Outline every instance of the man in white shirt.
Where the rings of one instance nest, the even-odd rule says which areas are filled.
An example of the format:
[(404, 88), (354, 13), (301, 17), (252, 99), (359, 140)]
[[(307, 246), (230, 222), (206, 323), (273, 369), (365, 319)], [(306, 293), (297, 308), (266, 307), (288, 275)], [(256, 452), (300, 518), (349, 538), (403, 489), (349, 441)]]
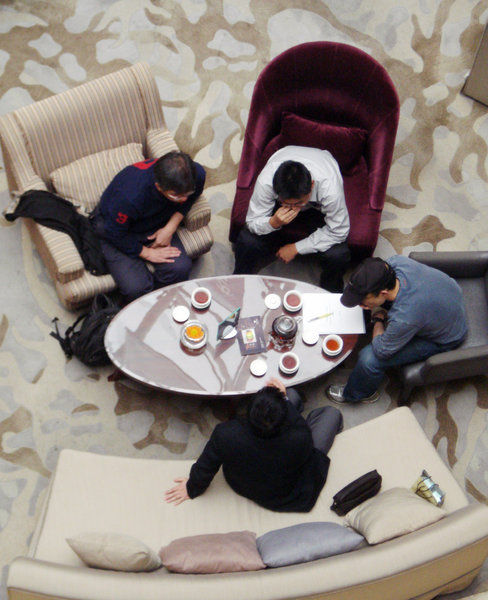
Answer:
[(318, 254), (322, 270), (320, 286), (332, 292), (343, 292), (343, 277), (350, 260), (350, 253), (346, 241), (349, 231), (349, 218), (345, 202), (342, 177), (337, 162), (327, 150), (296, 146), (286, 146), (273, 154), (259, 175), (250, 200), (246, 221), (246, 227), (241, 230), (235, 245), (235, 274), (253, 273), (258, 271), (262, 263), (274, 255), (287, 264), (299, 254)]

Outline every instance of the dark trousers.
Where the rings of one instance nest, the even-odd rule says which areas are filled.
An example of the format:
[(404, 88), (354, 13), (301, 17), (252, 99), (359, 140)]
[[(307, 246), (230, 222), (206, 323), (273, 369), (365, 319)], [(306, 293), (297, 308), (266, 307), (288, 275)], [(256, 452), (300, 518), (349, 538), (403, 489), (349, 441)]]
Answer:
[[(283, 230), (279, 230), (266, 235), (257, 235), (249, 231), (245, 226), (240, 232), (235, 244), (235, 263), (234, 274), (249, 274), (258, 272), (261, 267), (272, 260), (279, 248), (288, 243), (293, 243), (285, 238)], [(339, 293), (343, 292), (343, 277), (350, 262), (350, 251), (346, 241), (335, 245), (326, 251), (317, 253), (321, 269), (320, 286), (330, 292)]]
[[(100, 237), (100, 245), (109, 270), (125, 300), (129, 302), (147, 293), (170, 284), (187, 280), (192, 266), (192, 261), (188, 256), (177, 234), (173, 234), (171, 245), (181, 250), (180, 256), (174, 258), (174, 263), (151, 263), (154, 273), (149, 269), (145, 261), (138, 257), (130, 257), (119, 250), (111, 243)], [(99, 235), (103, 230), (103, 221), (99, 216), (92, 220), (93, 227)], [(149, 232), (138, 236), (142, 243), (147, 240), (147, 235), (154, 233)]]
[[(336, 434), (343, 430), (343, 419), (342, 415), (338, 409), (331, 406), (325, 406), (313, 410), (306, 416), (306, 421), (311, 431), (314, 447), (320, 450), (326, 455), (333, 444)], [(293, 388), (287, 388), (287, 394), (288, 400), (294, 405), (298, 412), (303, 412), (303, 401), (299, 393)]]

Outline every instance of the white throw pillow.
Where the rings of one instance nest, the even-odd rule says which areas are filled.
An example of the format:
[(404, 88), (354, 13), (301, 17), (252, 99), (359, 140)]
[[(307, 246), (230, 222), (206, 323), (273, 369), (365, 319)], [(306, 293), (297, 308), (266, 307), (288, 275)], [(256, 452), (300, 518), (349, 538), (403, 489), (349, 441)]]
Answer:
[(159, 556), (145, 544), (132, 536), (114, 533), (86, 532), (65, 540), (84, 563), (91, 567), (123, 571), (151, 571), (160, 567), (161, 563)]
[(145, 160), (140, 143), (129, 143), (127, 145), (103, 151), (84, 157), (57, 169), (50, 174), (51, 181), (57, 194), (76, 205), (80, 205), (89, 213), (98, 203), (103, 192), (117, 173), (129, 165)]
[(348, 513), (345, 518), (345, 522), (363, 535), (370, 544), (377, 544), (416, 530), (435, 522), (447, 514), (445, 510), (437, 507), (426, 500), (421, 498), (412, 491), (406, 488), (396, 487), (381, 493), (359, 505)]

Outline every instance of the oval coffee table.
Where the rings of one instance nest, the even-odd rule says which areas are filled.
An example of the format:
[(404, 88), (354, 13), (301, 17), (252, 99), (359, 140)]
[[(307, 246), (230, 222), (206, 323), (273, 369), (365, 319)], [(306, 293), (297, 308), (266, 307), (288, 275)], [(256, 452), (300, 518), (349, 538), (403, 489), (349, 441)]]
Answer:
[[(295, 289), (303, 293), (324, 293), (323, 289), (313, 285), (283, 278), (254, 275), (231, 275), (219, 277), (202, 278), (171, 285), (148, 294), (134, 301), (119, 312), (108, 327), (105, 338), (105, 345), (112, 362), (128, 376), (149, 386), (179, 393), (205, 396), (216, 395), (234, 396), (252, 393), (262, 388), (270, 377), (280, 377), (287, 386), (299, 384), (317, 377), (333, 369), (349, 355), (357, 342), (358, 335), (343, 335), (344, 348), (338, 356), (329, 358), (321, 350), (322, 337), (314, 346), (306, 345), (301, 338), (302, 324), (299, 318), (298, 333), (292, 350), (300, 357), (300, 367), (293, 376), (285, 375), (279, 370), (280, 351), (269, 349), (264, 353), (242, 356), (237, 338), (217, 341), (217, 324), (237, 308), (241, 307), (240, 319), (261, 314), (267, 343), (273, 319), (287, 312), (282, 305), (276, 309), (268, 309), (263, 301), (269, 293), (278, 294), (282, 300), (287, 291)], [(172, 309), (179, 305), (186, 305), (190, 310), (189, 320), (197, 319), (206, 325), (209, 333), (206, 347), (199, 354), (192, 354), (180, 345), (180, 333), (185, 324), (177, 323), (172, 316)], [(207, 287), (212, 292), (212, 302), (206, 310), (195, 310), (191, 304), (191, 293), (199, 286)], [(250, 364), (257, 358), (263, 358), (267, 363), (267, 372), (259, 378), (250, 373)], [(292, 315), (301, 318), (302, 309)]]

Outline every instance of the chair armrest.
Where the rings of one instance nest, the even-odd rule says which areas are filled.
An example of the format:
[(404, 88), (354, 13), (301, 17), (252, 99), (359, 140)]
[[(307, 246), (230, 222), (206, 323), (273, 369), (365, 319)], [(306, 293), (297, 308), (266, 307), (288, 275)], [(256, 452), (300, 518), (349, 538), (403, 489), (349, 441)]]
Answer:
[(146, 136), (147, 154), (148, 158), (159, 158), (167, 153), (171, 151), (178, 151), (178, 147), (171, 134), (167, 129), (149, 129)]
[(49, 272), (52, 279), (61, 283), (67, 283), (83, 276), (85, 270), (83, 261), (71, 237), (67, 234), (44, 226), (37, 223), (31, 219), (25, 217), (24, 222), (32, 238), (39, 253)]
[(185, 217), (183, 224), (191, 233), (209, 224), (211, 217), (211, 209), (206, 196), (202, 194), (197, 199)]
[(488, 251), (457, 251), (447, 252), (410, 252), (409, 258), (440, 270), (452, 277), (457, 278), (483, 277), (488, 269)]
[(421, 370), (421, 373), (424, 383), (432, 383), (444, 380), (444, 373), (447, 380), (478, 375), (484, 372), (488, 372), (488, 345), (460, 348), (433, 355), (426, 360)]

